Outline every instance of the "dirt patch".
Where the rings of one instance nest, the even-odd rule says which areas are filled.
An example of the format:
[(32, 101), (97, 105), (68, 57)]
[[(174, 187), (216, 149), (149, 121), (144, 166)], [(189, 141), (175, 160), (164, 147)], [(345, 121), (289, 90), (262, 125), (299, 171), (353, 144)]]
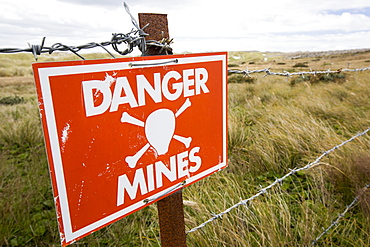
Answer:
[(13, 77), (0, 77), (0, 87), (3, 87), (16, 84), (21, 85), (27, 85), (34, 84), (34, 77), (32, 76), (17, 76)]

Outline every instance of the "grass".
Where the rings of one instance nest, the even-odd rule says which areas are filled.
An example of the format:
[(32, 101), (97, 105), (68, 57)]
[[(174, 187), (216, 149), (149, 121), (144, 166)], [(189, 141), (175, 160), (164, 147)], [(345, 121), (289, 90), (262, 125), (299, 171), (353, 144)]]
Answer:
[[(238, 202), (255, 194), (261, 189), (287, 173), (292, 168), (301, 167), (313, 161), (324, 152), (370, 126), (369, 79), (370, 72), (348, 73), (340, 80), (287, 82), (285, 78), (270, 76), (263, 78), (253, 74), (254, 79), (246, 82), (239, 78), (230, 77), (229, 90), (229, 167), (188, 187), (183, 190), (186, 230), (191, 229)], [(370, 137), (368, 133), (327, 156), (311, 169), (294, 175), (245, 206), (241, 206), (199, 230), (187, 236), (187, 246), (308, 246), (345, 208), (370, 180)], [(0, 78), (0, 99), (14, 104), (0, 104), (0, 198), (0, 246), (58, 246), (60, 242), (42, 134), (33, 82), (31, 77)], [(160, 246), (158, 219), (155, 205), (151, 205), (119, 221), (76, 242), (71, 246)], [(366, 191), (356, 206), (348, 212), (340, 222), (318, 242), (317, 246), (370, 246), (370, 192)], [(257, 65), (262, 62), (254, 53), (238, 59), (237, 63), (248, 62), (252, 56)], [(285, 61), (285, 69), (300, 61), (288, 62), (279, 57), (275, 63)], [(242, 53), (234, 55), (242, 57)]]

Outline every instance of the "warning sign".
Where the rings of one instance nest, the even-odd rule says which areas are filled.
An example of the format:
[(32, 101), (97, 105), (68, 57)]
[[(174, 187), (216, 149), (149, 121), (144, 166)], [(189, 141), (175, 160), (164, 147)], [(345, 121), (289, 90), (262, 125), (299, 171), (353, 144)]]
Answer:
[(202, 54), (179, 55), (48, 63), (37, 63), (33, 65), (40, 109), (45, 138), (62, 243), (66, 245), (142, 208), (225, 167), (227, 160), (227, 53), (208, 53)]

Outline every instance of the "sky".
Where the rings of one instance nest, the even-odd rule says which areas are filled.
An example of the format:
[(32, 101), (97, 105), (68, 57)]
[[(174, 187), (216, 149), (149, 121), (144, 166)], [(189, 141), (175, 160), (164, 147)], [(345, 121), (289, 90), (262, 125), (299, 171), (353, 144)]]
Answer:
[[(242, 0), (217, 1), (211, 0), (183, 0), (179, 1), (169, 0), (126, 0), (132, 14), (137, 19), (138, 13), (160, 13), (168, 15), (169, 31), (170, 35), (174, 40), (172, 47), (175, 53), (190, 52), (243, 51), (278, 51), (283, 52), (340, 50), (347, 49), (370, 48), (370, 0), (312, 0), (308, 1), (288, 0), (260, 0), (256, 1)], [(82, 45), (91, 42), (99, 42), (110, 41), (113, 33), (129, 33), (133, 27), (131, 20), (123, 6), (124, 0), (0, 0), (0, 48), (27, 48), (29, 44), (41, 44), (42, 37), (46, 37), (45, 46), (51, 46), (55, 43), (60, 43), (72, 46)], [(102, 48), (94, 48), (88, 52), (101, 52)], [(137, 48), (133, 55), (140, 54)]]

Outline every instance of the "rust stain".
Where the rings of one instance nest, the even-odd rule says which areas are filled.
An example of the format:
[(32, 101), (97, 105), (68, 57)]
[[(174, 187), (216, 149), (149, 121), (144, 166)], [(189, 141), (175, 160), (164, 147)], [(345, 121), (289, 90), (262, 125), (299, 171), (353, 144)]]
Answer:
[(187, 247), (186, 242), (185, 225), (183, 203), (182, 196), (182, 192), (181, 190), (173, 194), (164, 198), (157, 202), (160, 228), (161, 247)]
[(150, 35), (146, 36), (146, 40), (155, 40), (160, 41), (160, 40), (169, 38), (168, 22), (167, 18), (167, 14), (142, 13), (139, 13), (139, 22), (140, 28), (143, 28), (145, 25), (150, 24), (143, 30), (148, 34)]

